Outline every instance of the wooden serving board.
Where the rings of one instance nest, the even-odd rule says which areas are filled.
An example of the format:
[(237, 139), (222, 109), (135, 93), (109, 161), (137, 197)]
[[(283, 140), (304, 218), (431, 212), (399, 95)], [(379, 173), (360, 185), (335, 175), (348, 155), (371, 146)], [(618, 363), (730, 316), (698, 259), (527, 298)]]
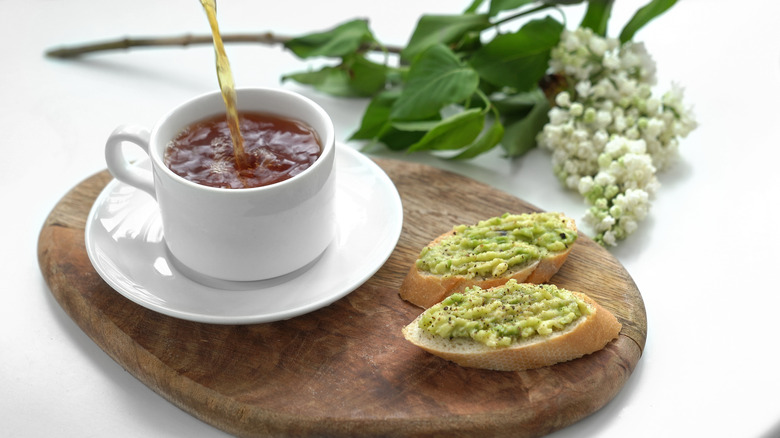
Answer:
[(110, 288), (93, 269), (85, 250), (84, 227), (91, 204), (111, 178), (106, 170), (83, 181), (56, 205), (41, 230), (38, 246), (39, 265), (53, 295), (70, 317), (116, 362), (154, 391), (192, 415), (224, 431), (241, 436), (496, 436), (529, 437), (543, 435), (571, 424), (596, 411), (616, 395), (636, 367), (646, 340), (646, 315), (641, 295), (627, 271), (605, 250), (583, 235), (552, 283), (589, 294), (618, 317), (624, 327), (618, 339), (600, 351), (577, 360), (545, 368), (520, 372), (502, 372), (463, 368), (429, 354), (406, 342), (399, 331), (422, 311), (400, 299), (397, 290), (410, 265), (427, 242), (458, 223), (470, 223), (506, 212), (522, 213), (539, 210), (521, 200), (476, 181), (424, 165), (383, 159), (377, 161), (395, 183), (403, 201), (404, 225), (398, 246), (383, 267), (360, 288), (326, 308), (285, 321), (263, 324), (227, 326), (192, 322), (165, 316), (135, 304)]

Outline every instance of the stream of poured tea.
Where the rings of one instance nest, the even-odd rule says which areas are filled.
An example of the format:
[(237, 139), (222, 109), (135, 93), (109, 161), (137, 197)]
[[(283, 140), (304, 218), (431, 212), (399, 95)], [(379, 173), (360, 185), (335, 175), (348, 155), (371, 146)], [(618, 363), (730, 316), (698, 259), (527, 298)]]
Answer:
[(206, 13), (211, 28), (216, 57), (216, 67), (219, 84), (227, 112), (227, 121), (233, 144), (233, 152), (236, 163), (236, 169), (240, 171), (249, 167), (248, 160), (244, 149), (243, 138), (240, 131), (238, 113), (236, 105), (237, 98), (232, 74), (219, 29), (216, 14), (216, 0), (201, 0), (201, 3)]

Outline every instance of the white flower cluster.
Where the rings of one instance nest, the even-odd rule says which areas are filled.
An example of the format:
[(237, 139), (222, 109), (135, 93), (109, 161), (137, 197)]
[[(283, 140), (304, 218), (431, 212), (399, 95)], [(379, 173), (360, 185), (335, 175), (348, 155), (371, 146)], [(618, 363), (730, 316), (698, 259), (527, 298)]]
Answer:
[(573, 31), (565, 30), (557, 47), (552, 50), (550, 63), (551, 73), (562, 76), (567, 87), (555, 96), (555, 106), (549, 111), (549, 121), (537, 138), (538, 144), (552, 151), (553, 170), (564, 185), (580, 192), (591, 205), (584, 220), (596, 230), (596, 239), (600, 244), (613, 245), (634, 231), (647, 214), (651, 197), (659, 185), (655, 174), (669, 165), (678, 154), (679, 140), (697, 126), (689, 110), (684, 107), (682, 89), (675, 86), (661, 98), (653, 97), (651, 89), (655, 82), (655, 64), (641, 43), (627, 42), (621, 45), (617, 39), (600, 37), (585, 27)]
[(595, 229), (597, 242), (613, 245), (637, 229), (638, 223), (646, 217), (649, 207), (649, 201), (659, 185), (650, 155), (646, 153), (646, 146), (643, 140), (630, 140), (623, 136), (614, 136), (606, 145), (598, 160), (599, 171), (593, 176), (584, 176), (579, 179), (578, 190), (591, 205), (585, 216), (585, 221)]

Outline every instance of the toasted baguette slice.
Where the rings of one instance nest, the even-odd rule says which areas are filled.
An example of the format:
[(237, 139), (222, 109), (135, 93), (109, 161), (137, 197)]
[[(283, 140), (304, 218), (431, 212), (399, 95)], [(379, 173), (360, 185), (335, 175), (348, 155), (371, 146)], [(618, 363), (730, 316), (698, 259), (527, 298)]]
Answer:
[[(509, 267), (506, 271), (498, 275), (483, 275), (435, 274), (424, 270), (419, 267), (419, 258), (411, 267), (401, 286), (399, 291), (401, 298), (423, 308), (427, 308), (441, 301), (448, 296), (471, 286), (479, 286), (483, 289), (501, 285), (510, 279), (522, 282), (539, 284), (547, 282), (560, 268), (567, 258), (573, 246), (573, 241), (562, 249), (557, 251), (542, 250), (543, 255), (539, 258)], [(576, 240), (577, 234), (577, 228), (574, 220), (559, 213), (531, 213), (517, 216), (557, 215), (561, 224), (567, 231), (567, 236)], [(449, 238), (456, 235), (458, 227), (439, 236), (426, 246), (433, 247), (441, 244)], [(492, 218), (477, 224), (482, 224), (498, 218)], [(539, 247), (532, 241), (526, 241), (526, 243)], [(504, 214), (501, 218), (513, 215)]]
[(567, 291), (584, 301), (590, 310), (591, 314), (584, 314), (566, 326), (563, 330), (544, 335), (535, 334), (527, 338), (519, 338), (506, 347), (493, 347), (469, 338), (447, 338), (435, 335), (422, 328), (419, 323), (425, 314), (419, 316), (401, 331), (407, 340), (432, 354), (466, 367), (505, 371), (519, 371), (547, 366), (576, 359), (603, 349), (607, 344), (618, 336), (622, 326), (612, 314), (585, 294), (579, 292)]

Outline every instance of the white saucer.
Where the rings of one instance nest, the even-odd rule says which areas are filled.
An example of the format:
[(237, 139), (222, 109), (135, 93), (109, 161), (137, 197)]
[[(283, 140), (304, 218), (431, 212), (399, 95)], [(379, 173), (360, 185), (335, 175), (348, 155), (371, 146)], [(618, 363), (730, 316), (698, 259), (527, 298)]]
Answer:
[[(164, 239), (159, 212), (155, 201), (148, 194), (113, 179), (97, 198), (88, 216), (85, 231), (87, 253), (93, 265), (102, 278), (119, 293), (138, 304), (166, 315), (199, 322), (222, 324), (252, 324), (287, 319), (310, 312), (328, 305), (353, 291), (370, 278), (388, 259), (399, 239), (403, 220), (402, 203), (394, 184), (379, 166), (359, 152), (342, 145), (336, 145), (336, 200), (337, 230), (333, 241), (320, 258), (297, 272), (275, 279), (252, 282), (195, 279), (191, 272), (187, 275), (170, 259)], [(148, 161), (141, 164), (148, 167)]]

